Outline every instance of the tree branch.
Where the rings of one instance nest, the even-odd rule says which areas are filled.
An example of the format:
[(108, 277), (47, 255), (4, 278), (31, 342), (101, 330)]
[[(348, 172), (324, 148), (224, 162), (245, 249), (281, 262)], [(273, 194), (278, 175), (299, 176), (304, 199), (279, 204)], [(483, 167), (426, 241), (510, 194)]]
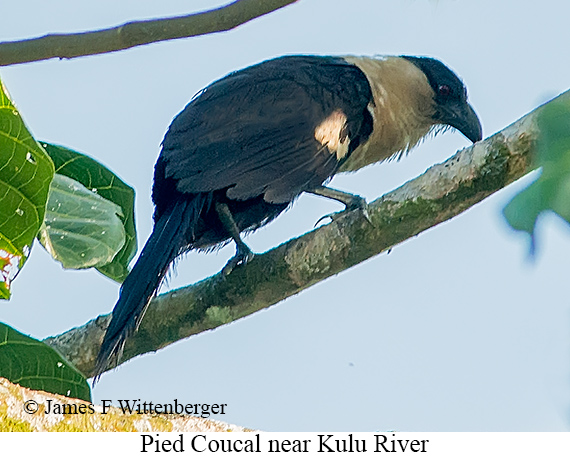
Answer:
[[(537, 137), (536, 116), (538, 109), (491, 137), (457, 153), (445, 162), (431, 167), (422, 175), (371, 203), (368, 210), (373, 226), (357, 212), (352, 212), (332, 223), (318, 228), (256, 257), (244, 267), (238, 268), (222, 281), (217, 275), (192, 285), (160, 295), (152, 301), (139, 329), (127, 342), (122, 361), (159, 349), (187, 337), (228, 323), (272, 305), (346, 269), (351, 267), (459, 214), (527, 173), (531, 169), (533, 152)], [(56, 337), (47, 338), (45, 342), (58, 350), (81, 371), (90, 376), (110, 315), (104, 315)], [(559, 97), (570, 98), (570, 90)]]
[(69, 34), (51, 34), (36, 38), (19, 41), (0, 43), (0, 66), (45, 60), (57, 57), (61, 59), (112, 52), (154, 42), (196, 36), (230, 30), (255, 18), (259, 17), (296, 2), (298, 0), (237, 0), (227, 5), (210, 11), (185, 16), (153, 20), (129, 22), (119, 26), (103, 30)]

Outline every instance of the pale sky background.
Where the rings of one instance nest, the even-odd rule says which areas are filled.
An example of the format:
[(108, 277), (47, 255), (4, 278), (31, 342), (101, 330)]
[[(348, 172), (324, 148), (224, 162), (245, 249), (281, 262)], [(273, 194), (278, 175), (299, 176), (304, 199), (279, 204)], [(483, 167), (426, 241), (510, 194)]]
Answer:
[[(570, 430), (570, 307), (568, 296), (570, 233), (566, 224), (550, 215), (539, 224), (538, 256), (529, 262), (527, 239), (509, 230), (501, 215), (502, 207), (516, 191), (529, 182), (526, 178), (461, 215), (393, 249), (262, 312), (131, 361), (103, 377), (94, 390), (94, 400), (138, 399), (155, 402), (228, 403), (227, 414), (217, 419), (267, 431), (554, 431)], [(159, 145), (171, 120), (202, 87), (233, 70), (282, 54), (404, 54), (437, 56), (457, 72), (467, 84), (471, 101), (482, 120), (485, 138), (508, 125), (538, 105), (570, 87), (568, 35), (569, 1), (527, 0), (306, 0), (226, 33), (151, 45), (113, 54), (0, 68), (0, 74), (35, 137), (89, 154), (109, 167), (137, 190), (136, 213), (140, 247), (152, 229), (151, 180)], [(31, 257), (13, 285), (13, 300), (0, 304), (0, 320), (39, 339), (60, 333), (114, 308), (119, 286), (94, 271), (66, 272), (35, 243)], [(74, 0), (20, 0), (2, 5), (0, 40), (27, 38), (51, 32), (69, 32), (113, 26), (129, 20), (183, 14), (215, 6), (225, 2), (169, 0), (106, 0), (78, 2)], [(434, 163), (439, 163), (470, 143), (458, 133), (449, 133), (424, 143), (401, 162), (376, 165), (349, 176), (334, 178), (333, 185), (371, 200), (417, 176)], [(262, 252), (308, 230), (321, 215), (341, 208), (339, 204), (304, 195), (288, 213), (246, 240), (254, 251)], [(181, 261), (169, 287), (180, 287), (217, 272), (234, 253), (233, 245), (215, 254), (191, 254)]]

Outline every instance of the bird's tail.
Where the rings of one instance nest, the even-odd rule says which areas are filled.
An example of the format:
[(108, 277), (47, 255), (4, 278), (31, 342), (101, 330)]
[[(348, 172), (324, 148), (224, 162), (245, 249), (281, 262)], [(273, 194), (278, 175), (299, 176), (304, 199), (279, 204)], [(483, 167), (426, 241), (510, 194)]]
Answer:
[(126, 339), (136, 331), (142, 319), (150, 301), (164, 278), (173, 260), (180, 254), (182, 249), (188, 244), (187, 237), (198, 221), (202, 212), (209, 203), (208, 194), (198, 194), (189, 199), (179, 199), (167, 210), (159, 218), (136, 263), (122, 285), (119, 298), (113, 310), (112, 318), (105, 335), (98, 355), (94, 372), (94, 383), (113, 361), (118, 362), (123, 350)]

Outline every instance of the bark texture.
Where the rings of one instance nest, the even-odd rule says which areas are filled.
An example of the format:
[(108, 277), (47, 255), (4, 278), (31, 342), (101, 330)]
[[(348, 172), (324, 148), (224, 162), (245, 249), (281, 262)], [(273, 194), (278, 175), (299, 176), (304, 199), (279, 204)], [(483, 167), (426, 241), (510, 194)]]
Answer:
[[(369, 210), (372, 225), (357, 212), (348, 213), (335, 221), (289, 241), (265, 253), (258, 255), (246, 266), (238, 268), (224, 280), (217, 275), (192, 285), (160, 295), (152, 301), (139, 329), (126, 345), (122, 362), (138, 355), (157, 350), (181, 339), (231, 322), (277, 303), (323, 280), (353, 266), (459, 214), (529, 172), (533, 166), (533, 153), (538, 135), (536, 117), (540, 107), (510, 126), (483, 141), (460, 151), (443, 163), (433, 166), (423, 174), (371, 203)], [(111, 316), (106, 314), (56, 337), (47, 338), (45, 342), (58, 350), (83, 373), (90, 376), (103, 334)], [(569, 91), (559, 97), (570, 97)]]

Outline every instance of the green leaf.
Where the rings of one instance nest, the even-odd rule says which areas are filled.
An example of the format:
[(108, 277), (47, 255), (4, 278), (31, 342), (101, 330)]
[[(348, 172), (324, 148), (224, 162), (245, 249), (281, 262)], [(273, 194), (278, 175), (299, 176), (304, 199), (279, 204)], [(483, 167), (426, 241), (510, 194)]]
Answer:
[(554, 100), (545, 106), (538, 115), (537, 122), (540, 132), (537, 143), (537, 162), (542, 168), (540, 176), (532, 183), (513, 198), (506, 206), (503, 211), (506, 220), (514, 229), (528, 233), (532, 241), (531, 249), (534, 245), (536, 221), (541, 214), (546, 211), (553, 211), (565, 220), (570, 223), (570, 100), (566, 97)]
[(44, 391), (66, 396), (91, 401), (91, 395), (90, 388), (84, 375), (63, 358), (58, 352), (44, 343), (27, 336), (0, 322), (0, 376), (6, 378), (12, 382), (31, 389)]
[(50, 193), (44, 223), (41, 228), (39, 237), (42, 244), (55, 259), (61, 262), (64, 268), (78, 269), (104, 266), (112, 261), (125, 243), (125, 232), (121, 218), (122, 214), (121, 207), (86, 188), (80, 183), (66, 176), (56, 174), (51, 184)]
[(516, 230), (528, 232), (531, 236), (534, 230), (535, 224), (540, 212), (544, 210), (544, 206), (542, 200), (542, 186), (536, 181), (516, 195), (503, 210), (505, 216), (510, 225)]
[(55, 164), (57, 174), (63, 175), (73, 179), (102, 197), (120, 206), (122, 210), (122, 221), (125, 233), (125, 242), (122, 248), (109, 264), (96, 266), (100, 272), (121, 283), (128, 274), (128, 265), (136, 253), (137, 245), (134, 218), (134, 202), (135, 194), (134, 189), (127, 185), (108, 169), (90, 157), (64, 147), (50, 144), (42, 143)]
[(0, 80), (0, 299), (9, 299), (11, 282), (23, 266), (28, 255), (33, 241), (43, 221), (50, 183), (54, 173), (54, 165), (50, 158), (28, 131), (19, 113), (11, 101), (5, 88)]

